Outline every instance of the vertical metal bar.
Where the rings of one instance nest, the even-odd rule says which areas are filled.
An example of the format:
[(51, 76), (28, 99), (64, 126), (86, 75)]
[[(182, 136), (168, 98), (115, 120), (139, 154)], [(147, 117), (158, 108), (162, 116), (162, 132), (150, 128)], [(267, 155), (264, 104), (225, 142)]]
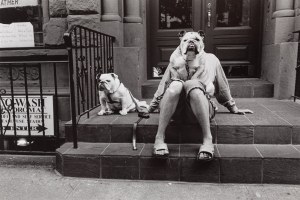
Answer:
[[(88, 54), (88, 38), (87, 31), (88, 30), (84, 29), (85, 35), (85, 54), (86, 60), (85, 60), (86, 62), (84, 74), (85, 79), (86, 93), (86, 104), (87, 108), (86, 110), (90, 109), (89, 108), (89, 72), (88, 67), (89, 69), (88, 62), (89, 57)], [(87, 113), (88, 118), (89, 117), (89, 113)]]
[(13, 115), (13, 119), (14, 135), (14, 148), (17, 149), (17, 143), (16, 141), (17, 137), (16, 122), (15, 115), (16, 117), (15, 112), (15, 108), (14, 99), (15, 101), (14, 96), (15, 96), (14, 94), (13, 75), (12, 71), (12, 67), (13, 66), (9, 65), (10, 81), (11, 88), (11, 92), (12, 102), (11, 101)]
[(101, 66), (100, 70), (101, 68), (101, 73), (105, 73), (104, 63), (103, 58), (104, 60), (103, 45), (103, 38), (102, 34), (98, 34), (100, 35), (100, 60)]
[(99, 39), (99, 35), (97, 32), (96, 36), (97, 40), (97, 46), (96, 50), (97, 54), (97, 73), (101, 73), (100, 68), (100, 62), (99, 47), (100, 42)]
[(112, 52), (112, 38), (110, 37), (108, 38), (109, 42), (109, 49), (108, 47), (109, 55), (109, 68), (110, 72), (114, 72), (112, 62), (113, 57)]
[(58, 98), (57, 81), (57, 68), (56, 63), (53, 63), (54, 79), (54, 98), (55, 104), (54, 111), (55, 127), (56, 146), (57, 147), (59, 147), (59, 139), (60, 135), (59, 128), (59, 122), (58, 115), (59, 117), (58, 108)]
[(107, 44), (107, 37), (106, 35), (104, 39), (105, 39), (104, 53), (105, 51), (105, 59), (106, 73), (108, 73), (108, 54), (107, 49), (108, 51)]
[[(39, 70), (39, 83), (40, 91), (41, 107), (42, 123), (42, 127), (44, 127), (45, 127), (44, 111), (44, 105), (45, 105), (43, 97), (42, 79), (42, 75), (41, 66), (40, 64), (38, 68)], [(45, 139), (45, 129), (43, 128), (43, 136)]]
[(90, 76), (89, 81), (90, 79), (90, 91), (91, 99), (90, 97), (91, 109), (93, 106), (93, 81), (95, 77), (94, 77), (92, 72), (93, 68), (92, 61), (92, 46), (91, 31), (89, 31), (89, 66)]
[(111, 72), (111, 66), (110, 63), (111, 65), (110, 59), (111, 59), (110, 44), (110, 37), (107, 36), (107, 45), (108, 59), (108, 70), (111, 74), (112, 70)]
[[(71, 110), (72, 125), (73, 139), (73, 148), (77, 149), (78, 148), (77, 133), (76, 112), (75, 97), (74, 79), (74, 75), (73, 60), (72, 46), (68, 47), (67, 46), (69, 61), (69, 82), (70, 86)], [(69, 40), (72, 41), (72, 34), (70, 34), (69, 37), (70, 37)], [(77, 37), (75, 37), (75, 42), (77, 39)], [(76, 46), (75, 48), (77, 48)], [(76, 32), (75, 33), (76, 35)]]
[(109, 39), (107, 35), (106, 37), (106, 46), (107, 58), (106, 63), (107, 61), (107, 70), (109, 73), (109, 57), (110, 59), (109, 54), (109, 40), (107, 39)]
[[(96, 56), (97, 58), (96, 51), (96, 41), (95, 32), (93, 32), (93, 46), (94, 44), (93, 53), (94, 69), (94, 77), (96, 77), (97, 74), (96, 67)], [(96, 94), (94, 98), (94, 102), (96, 106), (97, 105), (97, 84), (96, 80), (97, 82), (96, 78), (94, 80), (94, 92), (96, 92), (95, 94)]]
[[(85, 111), (85, 104), (84, 106), (85, 102), (84, 87), (84, 61), (85, 57), (83, 55), (83, 48), (82, 39), (83, 35), (82, 37), (83, 32), (81, 26), (80, 28), (80, 54), (81, 64), (80, 75), (80, 79), (79, 79), (80, 81), (78, 85), (81, 87), (79, 88), (80, 92), (79, 95), (80, 97), (82, 110)], [(82, 113), (80, 112), (80, 110), (78, 114)]]
[[(75, 48), (75, 75), (76, 91), (77, 113), (78, 115), (80, 112), (80, 100), (79, 96), (80, 92), (79, 91), (79, 87), (80, 85), (76, 84), (79, 82), (77, 82), (79, 70), (78, 57), (78, 45), (77, 40), (78, 42), (77, 28), (75, 28), (74, 31), (75, 45), (74, 50)], [(72, 34), (70, 34), (70, 39), (72, 39)], [(73, 52), (71, 47), (71, 52), (72, 54)], [(74, 60), (73, 55), (73, 54), (72, 55), (72, 57)], [(71, 66), (74, 67), (73, 65)], [(73, 61), (71, 62), (73, 63)], [(71, 44), (72, 46), (72, 43)], [(75, 99), (74, 100), (75, 102)]]
[[(24, 76), (25, 89), (26, 105), (27, 122), (28, 130), (28, 134), (29, 144), (31, 144), (31, 129), (30, 120), (29, 105), (28, 89), (27, 76), (27, 71), (25, 63), (23, 66)], [(31, 145), (29, 145), (30, 151), (31, 149)]]
[(111, 55), (112, 59), (111, 58), (112, 62), (111, 60), (112, 64), (112, 70), (115, 71), (114, 66), (115, 68), (114, 57), (114, 45), (113, 41), (114, 43), (114, 38), (111, 38), (111, 53), (112, 57)]
[[(47, 144), (46, 145), (47, 140), (46, 142), (45, 131), (45, 122), (44, 115), (45, 117), (44, 108), (45, 103), (43, 97), (42, 78), (42, 75), (41, 66), (40, 64), (38, 68), (39, 74), (39, 82), (40, 92), (41, 108), (42, 124), (43, 139), (42, 142), (44, 151), (48, 150), (47, 149), (46, 146)], [(39, 130), (38, 132), (40, 132)]]

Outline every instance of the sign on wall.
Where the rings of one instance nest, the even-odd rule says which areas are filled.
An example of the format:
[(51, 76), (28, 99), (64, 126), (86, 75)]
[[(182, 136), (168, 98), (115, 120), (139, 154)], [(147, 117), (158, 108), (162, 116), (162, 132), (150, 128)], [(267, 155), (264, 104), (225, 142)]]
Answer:
[[(14, 101), (15, 119), (17, 136), (28, 136), (28, 118), (30, 123), (31, 136), (43, 136), (43, 130), (46, 136), (54, 136), (54, 117), (53, 100), (53, 96), (43, 96), (44, 104), (44, 112), (42, 116), (42, 102), (40, 96), (34, 96), (30, 95), (28, 98), (28, 102), (29, 118), (27, 114), (26, 95), (19, 95), (14, 97)], [(4, 111), (2, 115), (2, 126), (6, 131), (5, 135), (8, 136), (14, 135), (14, 126), (13, 113), (11, 103), (12, 105), (12, 100), (11, 96), (2, 96), (3, 102), (0, 101), (0, 105), (2, 109), (5, 108), (9, 108), (9, 112)], [(44, 119), (44, 126), (42, 120), (42, 119)]]
[(0, 48), (17, 47), (34, 47), (34, 32), (32, 24), (29, 22), (19, 22), (21, 23), (3, 24), (0, 23)]
[(32, 6), (37, 6), (38, 4), (38, 0), (0, 0), (0, 9), (3, 8), (17, 7)]

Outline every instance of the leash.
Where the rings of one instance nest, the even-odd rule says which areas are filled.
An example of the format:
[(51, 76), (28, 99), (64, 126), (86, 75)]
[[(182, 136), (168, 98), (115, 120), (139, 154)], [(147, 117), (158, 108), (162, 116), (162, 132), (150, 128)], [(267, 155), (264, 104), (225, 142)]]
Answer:
[(133, 124), (132, 141), (133, 150), (137, 150), (136, 143), (136, 137), (137, 129), (138, 125), (142, 119), (147, 119), (151, 116), (150, 115), (147, 108), (139, 106), (137, 102), (130, 91), (128, 90), (131, 97), (133, 101), (136, 106), (136, 107), (138, 114), (139, 119), (134, 123)]

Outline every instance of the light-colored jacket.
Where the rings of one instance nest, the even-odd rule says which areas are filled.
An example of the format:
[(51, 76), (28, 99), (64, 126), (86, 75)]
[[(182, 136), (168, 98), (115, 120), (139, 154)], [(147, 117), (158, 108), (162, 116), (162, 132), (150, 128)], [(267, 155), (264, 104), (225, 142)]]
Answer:
[[(211, 81), (215, 87), (214, 91), (210, 92), (209, 96), (215, 96), (217, 100), (220, 104), (224, 106), (231, 112), (233, 112), (232, 108), (234, 107), (235, 103), (231, 95), (229, 85), (226, 77), (223, 70), (220, 62), (218, 58), (213, 54), (208, 53), (204, 52), (202, 56), (203, 62), (204, 60), (205, 72), (207, 73), (207, 77), (203, 84), (205, 85)], [(157, 109), (166, 89), (165, 87), (168, 86), (171, 81), (170, 68), (172, 67), (172, 63), (170, 63), (167, 68), (159, 84), (157, 91), (156, 91), (152, 100), (150, 104), (150, 111)], [(181, 56), (177, 48), (173, 53), (172, 56), (176, 55)]]

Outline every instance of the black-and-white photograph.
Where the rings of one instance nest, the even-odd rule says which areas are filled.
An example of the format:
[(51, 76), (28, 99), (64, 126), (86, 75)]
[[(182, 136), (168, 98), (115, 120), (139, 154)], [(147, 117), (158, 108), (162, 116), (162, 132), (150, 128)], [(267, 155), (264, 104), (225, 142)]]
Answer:
[(2, 200), (74, 200), (106, 199), (111, 200), (232, 200), (279, 199), (298, 200), (300, 196), (300, 0), (0, 0), (0, 195)]

